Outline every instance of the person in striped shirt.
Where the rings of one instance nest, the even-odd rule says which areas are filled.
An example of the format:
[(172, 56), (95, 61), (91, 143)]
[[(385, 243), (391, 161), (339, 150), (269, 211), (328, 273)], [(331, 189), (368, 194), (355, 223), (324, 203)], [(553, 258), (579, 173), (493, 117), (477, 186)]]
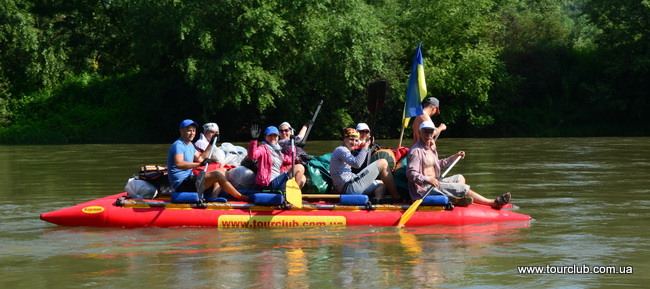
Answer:
[[(351, 151), (359, 141), (359, 132), (353, 128), (346, 128), (343, 132), (343, 144), (334, 150), (330, 162), (330, 172), (335, 189), (342, 194), (358, 194), (373, 195), (374, 201), (379, 202), (384, 196), (387, 189), (395, 200), (400, 198), (392, 175), (388, 167), (388, 162), (383, 158), (371, 163), (357, 174), (353, 173), (351, 169), (360, 167), (367, 158), (368, 149), (372, 142), (367, 142), (361, 149), (357, 155), (353, 155)], [(387, 199), (382, 202), (389, 202)], [(378, 176), (380, 180), (376, 180)]]

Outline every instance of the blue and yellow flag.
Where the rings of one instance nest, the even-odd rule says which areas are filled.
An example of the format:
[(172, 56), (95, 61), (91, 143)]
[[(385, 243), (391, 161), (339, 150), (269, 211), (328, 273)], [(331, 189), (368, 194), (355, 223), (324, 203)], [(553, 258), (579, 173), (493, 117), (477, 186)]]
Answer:
[(421, 103), (425, 98), (427, 93), (424, 70), (424, 65), (421, 50), (421, 42), (418, 46), (414, 59), (407, 89), (403, 117), (403, 122), (404, 128), (408, 128), (409, 118), (424, 114)]

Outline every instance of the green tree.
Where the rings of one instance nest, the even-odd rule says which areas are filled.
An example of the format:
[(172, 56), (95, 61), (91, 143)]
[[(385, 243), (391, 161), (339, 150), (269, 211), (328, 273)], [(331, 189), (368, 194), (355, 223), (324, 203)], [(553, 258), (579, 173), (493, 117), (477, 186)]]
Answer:
[(602, 70), (603, 74), (599, 81), (601, 89), (593, 90), (593, 93), (598, 95), (597, 104), (602, 112), (613, 115), (615, 122), (624, 122), (636, 127), (647, 134), (650, 130), (647, 120), (650, 104), (648, 100), (650, 85), (647, 81), (650, 77), (650, 1), (644, 0), (621, 1), (605, 0), (586, 0), (584, 11), (590, 20), (601, 32), (596, 38), (596, 42), (599, 48), (599, 59), (603, 64)]

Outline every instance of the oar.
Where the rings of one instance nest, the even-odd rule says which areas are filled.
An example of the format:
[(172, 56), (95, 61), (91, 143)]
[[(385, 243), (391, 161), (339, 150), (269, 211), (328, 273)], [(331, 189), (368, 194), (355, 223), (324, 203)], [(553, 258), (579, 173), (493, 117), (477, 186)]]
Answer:
[[(209, 164), (207, 162), (203, 170), (203, 171), (200, 172), (196, 179), (195, 184), (199, 198), (203, 198), (203, 194), (205, 190), (204, 186), (205, 184), (205, 175), (207, 171)], [(210, 159), (214, 150), (214, 146), (216, 142), (217, 136), (218, 135), (214, 135), (212, 139), (212, 144), (211, 149), (209, 153), (208, 159)]]
[[(379, 80), (369, 84), (368, 90), (368, 98), (367, 107), (369, 112), (372, 116), (372, 123), (371, 132), (374, 132), (376, 123), (376, 116), (379, 110), (383, 105), (385, 101), (387, 81), (385, 80)], [(369, 150), (367, 157), (366, 165), (370, 165), (371, 154)]]
[[(424, 198), (426, 198), (435, 187), (435, 186), (432, 185), (430, 189), (427, 191), (423, 197), (415, 201), (405, 212), (400, 219), (398, 226), (400, 228), (404, 227), (405, 223), (411, 218), (414, 213), (418, 208), (422, 202)], [(463, 156), (459, 156), (456, 159), (446, 170), (438, 179), (439, 180), (443, 179), (446, 175), (451, 169), (462, 157)]]
[(298, 184), (295, 179), (295, 169), (294, 171), (295, 163), (295, 149), (294, 136), (292, 132), (291, 141), (292, 158), (292, 162), (291, 175), (292, 173), (291, 179), (287, 180), (286, 185), (285, 193), (287, 202), (288, 202), (298, 208), (302, 208), (302, 193)]
[(303, 138), (300, 142), (304, 144), (305, 143), (313, 125), (315, 121), (321, 107), (323, 103), (323, 99), (322, 101), (321, 99), (315, 111), (311, 121)]
[(387, 84), (386, 80), (380, 80), (369, 84), (368, 91), (368, 99), (367, 106), (368, 110), (373, 117), (372, 125), (373, 125), (372, 129), (374, 129), (376, 119), (375, 119), (378, 111), (383, 105), (385, 101), (386, 88)]

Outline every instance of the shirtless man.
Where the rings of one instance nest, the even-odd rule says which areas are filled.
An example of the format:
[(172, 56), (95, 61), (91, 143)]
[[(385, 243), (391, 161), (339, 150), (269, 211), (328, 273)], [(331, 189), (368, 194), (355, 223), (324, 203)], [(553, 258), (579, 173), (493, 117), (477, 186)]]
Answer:
[[(409, 186), (409, 193), (412, 200), (421, 199), (432, 186), (435, 186), (434, 193), (440, 193), (449, 197), (452, 202), (460, 206), (471, 204), (471, 201), (498, 209), (510, 202), (510, 193), (503, 194), (499, 198), (492, 200), (486, 198), (475, 192), (470, 190), (470, 186), (465, 183), (465, 178), (459, 174), (439, 180), (441, 170), (450, 164), (458, 157), (465, 158), (465, 151), (460, 151), (453, 155), (445, 159), (439, 160), (433, 133), (437, 130), (432, 121), (424, 121), (419, 126), (420, 138), (410, 149), (408, 155), (408, 164), (406, 174)], [(461, 202), (461, 198), (466, 202)]]
[[(431, 117), (436, 114), (440, 114), (439, 103), (438, 99), (434, 97), (427, 97), (422, 103), (423, 110), (423, 114), (415, 117), (412, 125), (413, 135), (413, 142), (415, 143), (420, 139), (419, 132), (419, 128), (421, 124), (426, 121), (432, 121)], [(440, 133), (448, 127), (443, 123), (436, 128), (434, 138), (437, 138)]]

